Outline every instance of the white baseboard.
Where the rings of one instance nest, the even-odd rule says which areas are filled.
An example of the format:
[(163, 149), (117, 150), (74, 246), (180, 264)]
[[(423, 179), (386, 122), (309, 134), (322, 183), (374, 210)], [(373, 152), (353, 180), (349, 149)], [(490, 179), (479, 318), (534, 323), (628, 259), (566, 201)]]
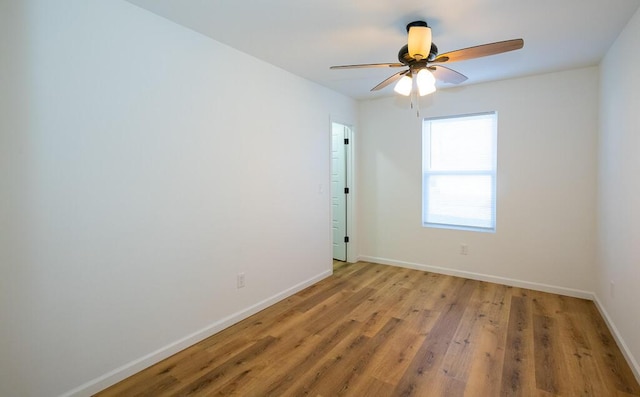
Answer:
[(544, 284), (490, 275), (440, 267), (376, 257), (364, 256), (360, 256), (358, 260), (382, 264), (389, 265), (425, 271), (442, 274), (489, 282), (539, 291), (552, 293), (585, 299), (594, 300), (594, 294), (591, 292), (563, 287)]
[(596, 294), (594, 294), (594, 298), (593, 300), (597, 308), (604, 319), (618, 346), (622, 352), (627, 362), (631, 368), (637, 381), (640, 383), (640, 366), (639, 364), (631, 353), (629, 349), (602, 303)]
[(92, 395), (160, 361), (210, 336), (215, 334), (244, 319), (328, 277), (332, 274), (332, 270), (328, 270), (245, 309), (228, 316), (202, 329), (180, 339), (149, 354), (115, 369), (76, 388), (62, 395), (61, 397), (82, 397)]

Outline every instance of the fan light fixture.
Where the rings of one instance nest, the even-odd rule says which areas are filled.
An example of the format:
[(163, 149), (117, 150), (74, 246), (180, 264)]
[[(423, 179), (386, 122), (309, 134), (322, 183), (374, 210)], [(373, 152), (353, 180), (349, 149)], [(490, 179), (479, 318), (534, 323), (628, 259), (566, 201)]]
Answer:
[(409, 56), (417, 61), (424, 59), (427, 59), (430, 53), (432, 41), (432, 33), (426, 22), (422, 21), (416, 21), (407, 25), (408, 37), (408, 52)]
[[(432, 73), (426, 69), (420, 69), (415, 75), (417, 90), (420, 96), (424, 96), (432, 93), (436, 91), (435, 83), (436, 81)], [(394, 91), (397, 93), (405, 96), (409, 96), (413, 89), (413, 79), (410, 75), (405, 75), (395, 84)]]
[(431, 93), (435, 92), (436, 89), (435, 84), (436, 80), (432, 73), (426, 69), (421, 69), (417, 74), (416, 80), (418, 88), (419, 94), (420, 96), (424, 96)]
[(399, 94), (406, 96), (409, 96), (412, 90), (412, 88), (413, 82), (411, 77), (407, 75), (404, 75), (398, 82), (394, 87), (394, 91)]

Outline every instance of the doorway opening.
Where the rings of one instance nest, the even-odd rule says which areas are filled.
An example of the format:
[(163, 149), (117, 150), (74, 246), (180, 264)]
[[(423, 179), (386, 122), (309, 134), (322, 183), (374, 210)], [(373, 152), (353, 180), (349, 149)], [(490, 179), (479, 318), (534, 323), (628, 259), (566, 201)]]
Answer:
[(348, 249), (349, 245), (350, 213), (350, 200), (351, 188), (349, 185), (351, 181), (351, 149), (352, 130), (351, 126), (336, 122), (332, 122), (331, 127), (332, 141), (331, 150), (331, 187), (332, 219), (332, 234), (333, 258), (342, 261), (347, 261), (350, 253)]

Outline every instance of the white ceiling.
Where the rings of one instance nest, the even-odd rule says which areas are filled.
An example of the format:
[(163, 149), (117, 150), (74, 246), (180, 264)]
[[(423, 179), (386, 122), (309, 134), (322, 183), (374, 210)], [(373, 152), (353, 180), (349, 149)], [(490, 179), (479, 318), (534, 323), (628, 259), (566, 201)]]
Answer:
[(132, 3), (281, 68), (357, 99), (370, 98), (393, 94), (392, 85), (374, 94), (368, 90), (400, 69), (373, 69), (329, 70), (329, 66), (345, 64), (396, 62), (398, 50), (406, 43), (406, 24), (415, 20), (426, 20), (433, 30), (433, 40), (441, 53), (472, 46), (521, 37), (525, 43), (523, 50), (446, 65), (470, 77), (467, 84), (588, 66), (597, 64), (639, 6), (640, 0), (457, 0), (244, 0), (127, 0)]

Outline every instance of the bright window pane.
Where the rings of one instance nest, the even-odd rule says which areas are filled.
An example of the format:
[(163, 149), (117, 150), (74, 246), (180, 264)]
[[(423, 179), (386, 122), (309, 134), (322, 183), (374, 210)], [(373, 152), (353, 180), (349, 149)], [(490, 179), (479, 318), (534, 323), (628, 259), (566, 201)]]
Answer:
[(429, 167), (432, 171), (443, 170), (491, 170), (493, 166), (492, 148), (493, 144), (493, 120), (485, 117), (469, 117), (469, 119), (451, 119), (435, 120), (431, 122), (430, 142), (431, 158)]
[(428, 207), (426, 223), (430, 223), (485, 228), (492, 228), (493, 217), (493, 181), (491, 176), (483, 175), (432, 175), (427, 177), (426, 184), (428, 184), (426, 203)]
[(495, 112), (477, 115), (451, 117), (425, 120), (423, 127), (423, 225), (428, 226), (459, 228), (488, 231), (495, 231), (496, 207), (495, 193), (496, 189), (496, 129), (497, 125)]

